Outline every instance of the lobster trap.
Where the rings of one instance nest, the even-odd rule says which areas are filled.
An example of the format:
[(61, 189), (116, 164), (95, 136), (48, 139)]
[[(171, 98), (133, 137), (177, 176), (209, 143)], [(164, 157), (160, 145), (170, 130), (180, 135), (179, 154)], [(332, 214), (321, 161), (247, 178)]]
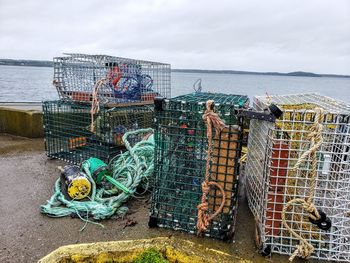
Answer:
[[(153, 127), (153, 105), (138, 105), (108, 108), (101, 105), (98, 113), (91, 115), (91, 104), (87, 103), (61, 100), (43, 102), (45, 147), (48, 157), (60, 159), (75, 164), (79, 164), (83, 161), (91, 157), (99, 158), (108, 163), (112, 158), (124, 149), (122, 138), (125, 132), (143, 128)], [(140, 138), (136, 138), (129, 137), (130, 144), (136, 143)]]
[(54, 84), (57, 89), (60, 98), (69, 99), (76, 101), (91, 102), (95, 95), (101, 103), (119, 103), (144, 102), (153, 103), (153, 99), (157, 96), (170, 97), (170, 65), (168, 64), (103, 55), (70, 54), (66, 54), (66, 56), (54, 58)]
[[(318, 259), (349, 262), (350, 256), (350, 107), (344, 103), (316, 94), (290, 95), (266, 97), (255, 97), (253, 106), (255, 110), (263, 110), (271, 103), (277, 104), (284, 113), (275, 123), (251, 120), (248, 144), (248, 157), (246, 167), (246, 182), (248, 203), (256, 221), (256, 238), (257, 244), (263, 254), (277, 253), (281, 254), (292, 255), (300, 241), (288, 229), (283, 222), (283, 214), (285, 218), (285, 223), (297, 234), (315, 248), (310, 257)], [(323, 224), (312, 219), (304, 207), (295, 205), (284, 210), (286, 205), (296, 199), (309, 200), (309, 192), (312, 187), (312, 161), (310, 155), (297, 169), (293, 169), (305, 151), (310, 149), (310, 139), (311, 129), (315, 121), (317, 108), (323, 109), (322, 120), (322, 142), (314, 156), (317, 160), (315, 192), (313, 198), (315, 206), (322, 215)]]
[[(232, 239), (234, 231), (237, 206), (237, 200), (239, 165), (242, 143), (242, 134), (241, 130), (242, 118), (237, 116), (236, 109), (242, 108), (249, 104), (247, 96), (218, 94), (196, 92), (192, 94), (181, 96), (168, 100), (155, 100), (155, 179), (149, 223), (150, 227), (162, 227), (180, 230), (190, 233), (197, 233), (197, 207), (201, 200), (202, 192), (201, 185), (205, 178), (208, 143), (206, 122), (203, 120), (207, 99), (215, 102), (214, 110), (227, 125), (219, 133), (213, 130), (212, 143), (212, 155), (210, 167), (210, 181), (214, 181), (221, 186), (225, 194), (225, 199), (222, 210), (212, 221), (203, 235), (224, 240)], [(211, 187), (207, 197), (209, 213), (215, 213), (223, 203), (223, 194), (216, 188)]]

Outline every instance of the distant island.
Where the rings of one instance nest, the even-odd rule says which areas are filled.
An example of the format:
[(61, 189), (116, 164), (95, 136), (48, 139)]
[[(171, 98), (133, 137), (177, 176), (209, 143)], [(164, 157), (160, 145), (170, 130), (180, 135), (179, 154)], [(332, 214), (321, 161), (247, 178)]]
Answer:
[[(286, 73), (274, 72), (258, 72), (246, 71), (224, 70), (213, 70), (191, 69), (172, 69), (172, 72), (191, 73), (210, 73), (223, 74), (258, 75), (281, 76), (286, 76), (309, 77), (329, 77), (346, 78), (350, 78), (350, 75), (325, 74), (319, 74), (308, 72), (298, 71)], [(19, 66), (47, 67), (53, 67), (53, 62), (44, 60), (30, 60), (4, 59), (0, 59), (0, 65)]]
[(0, 65), (19, 66), (25, 66), (44, 67), (53, 67), (53, 63), (52, 61), (36, 60), (25, 60), (7, 59), (0, 59)]
[(207, 73), (226, 74), (230, 74), (251, 75), (259, 75), (280, 76), (287, 76), (308, 77), (327, 77), (346, 78), (350, 78), (350, 75), (325, 74), (319, 74), (308, 72), (299, 71), (287, 73), (273, 72), (258, 72), (246, 71), (224, 70), (211, 70), (189, 69), (172, 69), (172, 72), (194, 73)]

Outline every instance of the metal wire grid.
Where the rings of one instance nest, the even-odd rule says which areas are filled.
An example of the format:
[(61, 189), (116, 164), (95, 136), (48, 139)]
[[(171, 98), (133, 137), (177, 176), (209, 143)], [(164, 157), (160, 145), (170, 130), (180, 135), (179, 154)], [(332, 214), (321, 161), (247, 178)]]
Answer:
[(246, 171), (246, 181), (248, 202), (251, 209), (256, 218), (257, 219), (263, 217), (264, 211), (262, 194), (263, 196), (263, 191), (264, 173), (263, 175), (266, 147), (267, 147), (266, 140), (269, 129), (273, 128), (274, 123), (252, 119), (250, 122), (249, 130), (248, 145), (248, 153), (245, 173)]
[(68, 98), (77, 101), (92, 101), (92, 96), (93, 88), (98, 81), (104, 80), (101, 88), (98, 93), (100, 101), (104, 103), (133, 102), (145, 101), (152, 102), (155, 96), (170, 97), (170, 65), (168, 64), (103, 55), (69, 54), (65, 54), (66, 56), (54, 58), (54, 83), (58, 91), (60, 98)]
[[(196, 233), (197, 213), (197, 206), (200, 202), (201, 194), (201, 184), (204, 179), (207, 147), (206, 127), (202, 118), (205, 108), (205, 100), (210, 99), (215, 99), (216, 94), (197, 94), (200, 98), (194, 98), (195, 94), (173, 98), (164, 106), (164, 110), (155, 112), (156, 125), (155, 140), (156, 145), (155, 162), (155, 185), (152, 198), (150, 225), (184, 231), (192, 234)], [(241, 120), (235, 116), (235, 107), (244, 96), (225, 96), (231, 98), (232, 105), (215, 103), (215, 110), (230, 128), (222, 132), (220, 136), (214, 135), (213, 161), (211, 165), (212, 179), (222, 185), (225, 190), (227, 200), (223, 210), (214, 220), (206, 232), (205, 236), (226, 240), (232, 239), (234, 229), (237, 204), (237, 194), (239, 167), (238, 161), (241, 153), (241, 132), (237, 125), (241, 125)], [(221, 200), (218, 191), (211, 189), (208, 199), (210, 213), (219, 207)]]
[[(307, 175), (310, 169), (310, 164), (306, 163), (296, 172), (291, 171), (293, 166), (304, 151), (309, 148), (308, 132), (314, 117), (313, 107), (321, 105), (327, 112), (324, 117), (323, 143), (318, 153), (318, 172), (315, 205), (326, 213), (332, 219), (332, 228), (328, 231), (322, 231), (310, 223), (306, 213), (299, 207), (294, 206), (287, 214), (287, 222), (299, 234), (310, 241), (316, 247), (312, 258), (349, 262), (350, 258), (350, 200), (350, 134), (349, 105), (315, 94), (298, 94), (300, 95), (276, 96), (269, 99), (274, 103), (280, 104), (284, 111), (282, 119), (278, 120), (275, 126), (256, 120), (251, 121), (250, 134), (248, 145), (247, 178), (247, 193), (249, 205), (256, 219), (262, 242), (264, 247), (271, 247), (272, 252), (291, 255), (299, 241), (291, 236), (281, 223), (281, 216), (283, 207), (290, 199), (307, 197), (310, 181)], [(267, 98), (257, 97), (254, 103), (255, 109), (261, 110), (267, 106)]]
[[(80, 102), (80, 103), (70, 101), (59, 100), (55, 101), (43, 101), (45, 144), (46, 153), (49, 157), (63, 160), (75, 164), (79, 164), (83, 161), (91, 157), (96, 157), (108, 162), (117, 154), (124, 150), (124, 145), (122, 141), (122, 137), (125, 132), (141, 128), (153, 127), (153, 106), (135, 106), (108, 108), (102, 106), (99, 111), (95, 116), (94, 120), (95, 132), (90, 132), (91, 123), (90, 104)], [(130, 138), (129, 139), (132, 145), (134, 140), (136, 143), (140, 138)]]
[(236, 107), (242, 107), (247, 106), (248, 103), (249, 105), (249, 100), (247, 96), (243, 95), (229, 95), (221, 93), (214, 93), (200, 92), (196, 92), (194, 93), (188, 94), (176, 97), (171, 100), (176, 101), (182, 101), (188, 103), (196, 103), (205, 104), (207, 100), (214, 100), (216, 105), (224, 104), (233, 105)]
[(294, 94), (277, 96), (256, 96), (254, 102), (254, 107), (259, 110), (263, 110), (267, 105), (269, 101), (278, 105), (291, 105), (312, 104), (324, 108), (327, 112), (332, 113), (341, 113), (345, 114), (350, 113), (350, 106), (344, 102), (325, 96), (321, 95), (317, 93), (307, 93), (303, 94)]

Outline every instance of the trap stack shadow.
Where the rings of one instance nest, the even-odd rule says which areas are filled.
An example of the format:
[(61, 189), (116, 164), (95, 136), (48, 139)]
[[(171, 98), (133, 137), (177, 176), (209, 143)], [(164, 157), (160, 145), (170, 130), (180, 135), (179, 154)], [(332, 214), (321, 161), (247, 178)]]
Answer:
[(311, 222), (307, 212), (300, 206), (294, 206), (286, 212), (286, 223), (298, 234), (307, 240), (315, 249), (310, 257), (325, 260), (350, 262), (350, 130), (350, 107), (344, 103), (316, 94), (298, 94), (296, 95), (274, 96), (268, 98), (261, 96), (254, 99), (254, 109), (259, 111), (264, 109), (271, 103), (277, 104), (284, 114), (274, 123), (251, 119), (248, 144), (248, 156), (246, 168), (246, 178), (247, 194), (249, 206), (256, 219), (256, 242), (262, 254), (267, 255), (271, 253), (275, 253), (291, 255), (294, 251), (299, 242), (282, 223), (282, 211), (286, 203), (296, 198), (307, 199), (310, 187), (311, 158), (310, 157), (296, 170), (292, 170), (296, 163), (303, 153), (310, 148), (310, 130), (315, 120), (315, 111), (316, 107), (324, 109), (322, 121), (323, 129), (322, 135), (323, 141), (316, 154), (317, 160), (317, 168), (316, 187), (314, 201), (315, 206), (327, 216), (327, 228)]
[[(181, 96), (171, 99), (155, 100), (155, 183), (152, 195), (152, 201), (149, 224), (150, 227), (162, 227), (180, 230), (190, 233), (197, 233), (197, 206), (200, 202), (202, 194), (201, 185), (205, 177), (206, 159), (208, 144), (206, 125), (203, 117), (207, 100), (215, 100), (214, 110), (225, 123), (226, 127), (217, 135), (213, 129), (213, 149), (211, 167), (210, 165), (211, 175), (210, 181), (214, 181), (221, 185), (224, 190), (226, 199), (222, 210), (205, 232), (205, 236), (226, 240), (232, 239), (234, 231), (237, 206), (238, 177), (239, 173), (239, 159), (241, 154), (242, 140), (242, 117), (238, 116), (236, 110), (245, 107), (248, 103), (248, 96), (219, 94), (197, 92), (192, 94)], [(210, 214), (219, 208), (222, 198), (217, 189), (213, 188), (209, 191), (208, 202)]]
[[(124, 148), (122, 137), (126, 132), (138, 129), (152, 127), (153, 123), (153, 105), (138, 105), (114, 107), (105, 107), (101, 104), (99, 112), (95, 114), (93, 125), (95, 130), (91, 132), (91, 113), (90, 115), (91, 104), (82, 102), (77, 102), (62, 100), (43, 102), (44, 120), (45, 148), (48, 156), (75, 164), (79, 164), (83, 161), (91, 157), (99, 158), (108, 163), (113, 157), (121, 152)], [(143, 138), (130, 138), (131, 143), (138, 141)]]

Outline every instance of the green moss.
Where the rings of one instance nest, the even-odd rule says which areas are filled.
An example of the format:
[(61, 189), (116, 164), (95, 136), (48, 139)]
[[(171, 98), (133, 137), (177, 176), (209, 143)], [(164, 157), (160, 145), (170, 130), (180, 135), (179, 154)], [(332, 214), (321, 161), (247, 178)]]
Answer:
[(161, 253), (157, 250), (153, 248), (150, 248), (146, 250), (133, 262), (136, 263), (169, 263), (169, 261), (165, 259)]

